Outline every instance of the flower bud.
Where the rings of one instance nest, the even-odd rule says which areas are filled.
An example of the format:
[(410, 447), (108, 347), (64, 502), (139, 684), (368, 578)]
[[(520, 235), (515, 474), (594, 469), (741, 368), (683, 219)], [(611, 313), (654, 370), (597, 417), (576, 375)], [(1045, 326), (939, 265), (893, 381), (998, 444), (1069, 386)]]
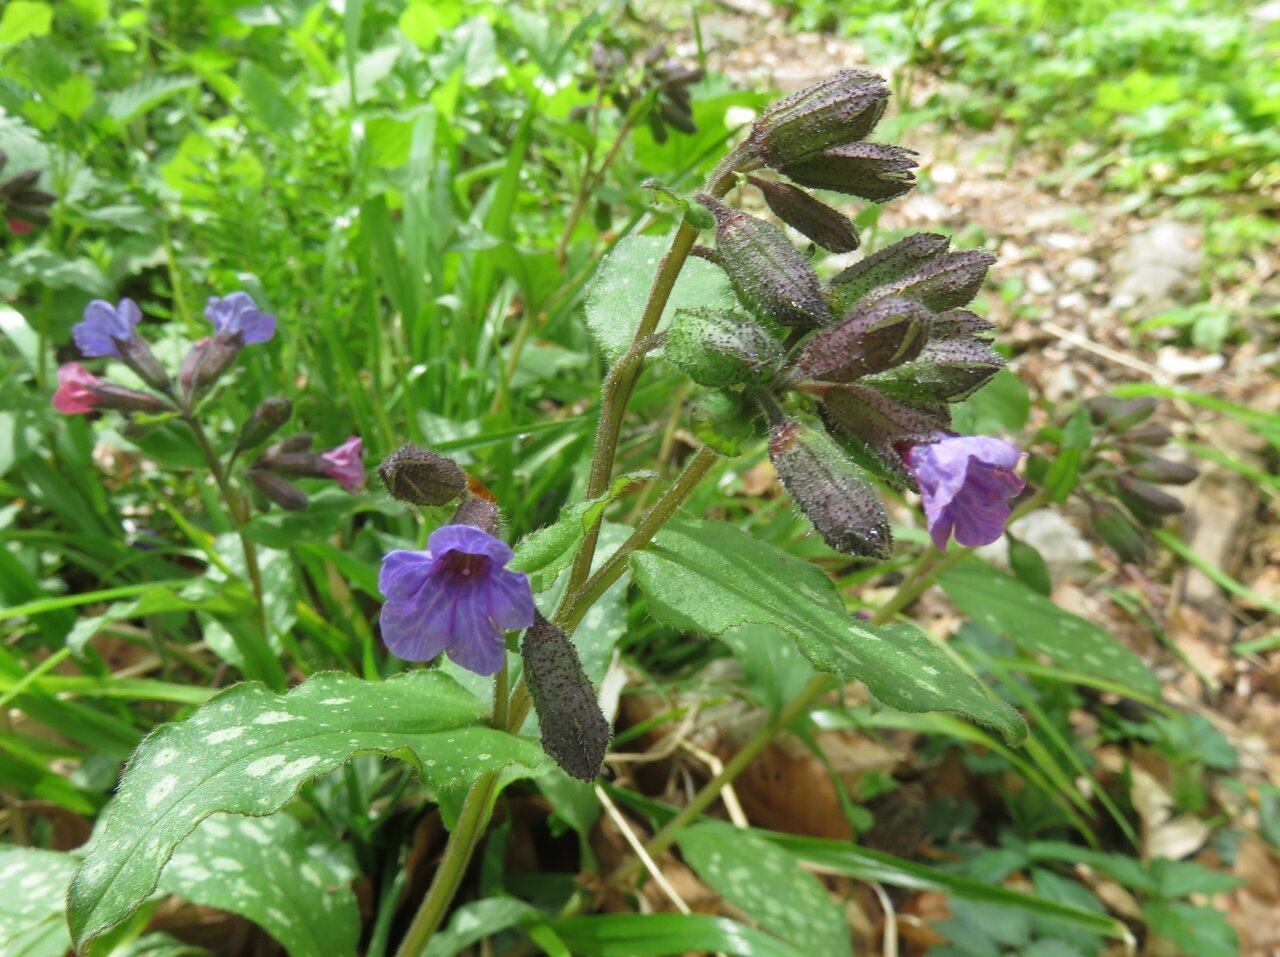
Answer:
[(284, 509), (292, 511), (304, 510), (309, 504), (308, 496), (298, 488), (272, 472), (251, 468), (246, 472), (254, 486), (269, 500)]
[(1145, 453), (1138, 462), (1130, 467), (1129, 472), (1135, 478), (1159, 485), (1185, 485), (1195, 480), (1199, 475), (1199, 470), (1193, 466), (1185, 463), (1173, 462), (1150, 453)]
[(1117, 433), (1126, 432), (1143, 422), (1155, 412), (1158, 406), (1157, 400), (1150, 397), (1126, 399), (1103, 395), (1089, 400), (1086, 405), (1095, 424), (1104, 424), (1112, 431)]
[(865, 309), (855, 309), (833, 328), (819, 331), (800, 350), (794, 362), (796, 372), (807, 378), (824, 381), (847, 382), (865, 375), (876, 373), (916, 358), (924, 347), (932, 315), (920, 305), (906, 300), (890, 298)]
[(760, 190), (771, 211), (780, 219), (820, 246), (836, 253), (850, 252), (858, 248), (860, 240), (854, 224), (843, 214), (817, 199), (807, 192), (792, 185), (765, 180), (752, 176), (748, 180)]
[(313, 478), (325, 477), (329, 463), (319, 454), (310, 452), (294, 452), (276, 451), (274, 446), (253, 462), (255, 468), (271, 471), (280, 474)]
[(1124, 432), (1119, 438), (1126, 444), (1157, 447), (1164, 445), (1173, 438), (1173, 432), (1166, 426), (1155, 424), (1131, 429)]
[(930, 341), (914, 361), (876, 375), (870, 382), (887, 394), (914, 402), (958, 402), (973, 394), (1005, 365), (1005, 360), (983, 341), (961, 338)]
[(806, 517), (811, 521), (829, 547), (849, 555), (886, 559), (892, 554), (892, 536), (884, 507), (856, 467), (830, 437), (795, 420), (782, 420), (774, 425), (769, 446), (770, 457), (781, 481)]
[(131, 389), (103, 380), (99, 380), (92, 390), (95, 396), (97, 407), (124, 412), (143, 412), (156, 413), (173, 411), (171, 406), (152, 394)]
[(736, 393), (712, 389), (698, 397), (692, 404), (689, 411), (690, 426), (695, 435), (708, 446), (720, 454), (731, 457), (741, 454), (743, 445), (758, 437), (752, 420), (758, 412), (747, 404), (743, 397)]
[(829, 147), (855, 142), (869, 134), (883, 114), (890, 92), (880, 76), (862, 71), (846, 70), (773, 104), (755, 121), (748, 142), (750, 149), (762, 158), (766, 164), (776, 169), (801, 161)]
[(929, 338), (935, 340), (968, 337), (989, 337), (995, 328), (994, 324), (972, 312), (964, 309), (952, 309), (934, 317), (929, 327)]
[(499, 508), (495, 502), (481, 498), (470, 497), (463, 500), (458, 506), (450, 522), (452, 524), (461, 524), (475, 526), (496, 537), (499, 533), (501, 524)]
[(215, 384), (234, 363), (244, 345), (240, 336), (220, 334), (197, 341), (184, 360), (179, 373), (179, 381), (188, 402), (193, 401)]
[(116, 341), (117, 357), (151, 388), (166, 393), (170, 391), (172, 384), (170, 374), (160, 363), (153, 353), (145, 339), (136, 334), (127, 338)]
[(543, 748), (567, 774), (579, 780), (591, 782), (599, 775), (611, 736), (611, 729), (599, 706), (597, 698), (583, 669), (574, 645), (564, 632), (539, 614), (532, 625), (524, 634), (521, 645), (524, 673), (538, 717)]
[(1136, 519), (1148, 527), (1158, 527), (1164, 518), (1183, 512), (1185, 508), (1182, 502), (1149, 483), (1126, 476), (1122, 476), (1117, 479), (1120, 500), (1130, 509)]
[(274, 444), (267, 449), (267, 455), (275, 454), (303, 452), (309, 451), (314, 441), (314, 436), (308, 432), (299, 432), (287, 437), (279, 442)]
[(747, 382), (762, 383), (770, 380), (781, 367), (785, 357), (782, 346), (769, 331), (752, 318), (730, 311), (706, 309), (678, 309), (671, 320), (664, 355), (691, 379), (700, 385), (716, 387)]
[(273, 396), (262, 401), (245, 421), (238, 436), (235, 448), (237, 452), (255, 447), (264, 442), (289, 420), (293, 411), (292, 403), (283, 397)]
[(874, 289), (864, 299), (874, 301), (894, 295), (919, 302), (934, 312), (942, 312), (966, 305), (973, 300), (984, 283), (987, 271), (996, 260), (993, 255), (985, 251), (976, 250), (948, 253), (937, 256), (920, 265), (904, 276)]
[(831, 288), (834, 309), (842, 311), (847, 310), (878, 287), (891, 283), (905, 276), (922, 264), (945, 253), (950, 244), (950, 238), (937, 234), (922, 233), (910, 236), (855, 263), (838, 274), (832, 279)]
[(739, 299), (746, 308), (784, 326), (810, 329), (831, 323), (833, 316), (816, 274), (808, 260), (791, 244), (777, 227), (742, 212), (731, 210), (705, 193), (694, 197), (716, 217), (717, 248), (724, 268)]
[(467, 490), (466, 474), (454, 461), (438, 453), (412, 445), (406, 444), (387, 457), (378, 468), (379, 476), (388, 493), (397, 500), (420, 506), (441, 506), (453, 501)]
[(846, 452), (859, 464), (895, 485), (916, 488), (915, 478), (899, 452), (899, 446), (925, 443), (950, 427), (950, 412), (944, 403), (912, 405), (889, 397), (871, 387), (855, 384), (832, 389), (826, 393), (820, 412), (823, 424)]
[(856, 196), (877, 203), (883, 203), (906, 193), (916, 184), (913, 171), (918, 166), (914, 152), (902, 147), (870, 143), (853, 143), (827, 149), (804, 160), (776, 167), (781, 172), (796, 183), (807, 187), (834, 191)]
[(1096, 501), (1091, 508), (1091, 526), (1104, 543), (1108, 545), (1122, 562), (1140, 563), (1146, 560), (1146, 547), (1143, 534), (1116, 506), (1108, 502)]

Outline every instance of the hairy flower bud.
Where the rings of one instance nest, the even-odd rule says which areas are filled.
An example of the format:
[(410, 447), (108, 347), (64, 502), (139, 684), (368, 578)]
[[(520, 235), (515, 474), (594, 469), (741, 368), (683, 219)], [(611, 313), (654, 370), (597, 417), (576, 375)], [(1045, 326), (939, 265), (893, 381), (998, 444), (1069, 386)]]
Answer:
[(707, 309), (678, 309), (671, 320), (665, 351), (666, 357), (698, 384), (713, 387), (749, 382), (760, 383), (767, 381), (780, 369), (785, 358), (782, 347), (771, 332), (754, 319), (731, 311)]
[(153, 353), (145, 339), (136, 335), (117, 342), (117, 357), (151, 388), (169, 394), (172, 384), (170, 374), (160, 363)]
[(1144, 453), (1129, 469), (1130, 474), (1135, 478), (1159, 485), (1185, 485), (1195, 480), (1199, 475), (1199, 470), (1190, 464), (1169, 461), (1151, 453)]
[(276, 473), (301, 477), (323, 477), (328, 464), (320, 454), (311, 452), (300, 452), (276, 451), (274, 445), (254, 462), (254, 468), (271, 471)]
[(732, 392), (713, 390), (700, 395), (692, 404), (689, 411), (690, 426), (695, 435), (709, 447), (725, 456), (734, 457), (741, 453), (743, 445), (758, 436), (752, 421), (758, 411), (749, 406), (742, 396)]
[(995, 328), (993, 323), (966, 309), (952, 309), (934, 317), (929, 327), (929, 338), (935, 340), (968, 337), (989, 337)]
[(872, 388), (855, 384), (832, 389), (826, 393), (820, 413), (824, 426), (857, 463), (892, 483), (914, 489), (917, 481), (898, 451), (900, 446), (927, 442), (937, 433), (947, 430), (951, 425), (949, 409), (942, 403), (915, 405), (893, 399)]
[(710, 210), (716, 219), (717, 247), (721, 262), (739, 299), (746, 308), (784, 326), (809, 329), (829, 324), (834, 318), (812, 265), (786, 238), (779, 228), (742, 212), (731, 210), (707, 194), (700, 194), (695, 198)]
[(988, 270), (996, 258), (987, 251), (975, 251), (947, 253), (928, 260), (900, 278), (879, 286), (863, 297), (863, 301), (874, 301), (891, 296), (898, 296), (919, 302), (934, 312), (941, 312), (964, 306), (971, 302), (983, 285)]
[(1005, 365), (1005, 360), (986, 343), (980, 340), (960, 338), (930, 341), (914, 361), (875, 375), (869, 382), (887, 394), (913, 402), (958, 402), (973, 394)]
[(243, 347), (243, 342), (236, 336), (219, 335), (197, 341), (184, 360), (179, 373), (179, 382), (189, 403), (213, 386), (234, 363)]
[(754, 123), (748, 142), (749, 148), (763, 159), (766, 164), (777, 169), (806, 158), (827, 148), (861, 140), (870, 133), (883, 114), (890, 92), (880, 76), (862, 71), (845, 70), (771, 105)]
[(871, 143), (855, 143), (847, 145), (832, 147), (803, 160), (776, 167), (779, 171), (795, 182), (806, 187), (829, 190), (856, 196), (877, 203), (883, 203), (907, 193), (916, 184), (913, 171), (918, 165), (914, 152), (902, 147)]
[(470, 525), (479, 528), (496, 537), (500, 529), (500, 512), (498, 506), (495, 502), (482, 498), (470, 497), (463, 500), (458, 506), (451, 520), (452, 524)]
[(932, 316), (923, 306), (903, 299), (886, 299), (866, 309), (854, 309), (834, 328), (818, 331), (800, 350), (794, 362), (795, 371), (806, 378), (825, 381), (844, 382), (885, 370), (916, 358), (925, 345)]
[(748, 180), (760, 190), (771, 211), (780, 219), (820, 246), (836, 253), (850, 252), (858, 248), (860, 240), (856, 228), (849, 218), (801, 189), (789, 184), (770, 181), (751, 176)]
[(256, 447), (267, 440), (290, 419), (293, 409), (292, 403), (287, 399), (277, 396), (272, 396), (262, 401), (245, 421), (238, 436), (235, 448), (237, 452)]
[(1142, 532), (1114, 505), (1108, 502), (1097, 501), (1092, 504), (1090, 511), (1091, 527), (1097, 534), (1115, 553), (1122, 562), (1140, 563), (1146, 560), (1146, 546)]
[(1119, 433), (1126, 432), (1145, 421), (1156, 411), (1158, 404), (1156, 399), (1149, 397), (1126, 399), (1109, 396), (1099, 396), (1089, 400), (1086, 405), (1095, 424), (1105, 424), (1111, 431)]
[(1149, 483), (1126, 476), (1121, 476), (1116, 480), (1121, 501), (1127, 506), (1137, 520), (1148, 527), (1158, 527), (1164, 518), (1183, 512), (1185, 507), (1182, 502)]
[(309, 504), (308, 496), (301, 490), (276, 474), (256, 468), (250, 468), (247, 474), (254, 486), (269, 500), (284, 509), (292, 511), (304, 510)]
[(842, 271), (831, 280), (833, 307), (841, 311), (847, 310), (878, 288), (897, 281), (925, 263), (944, 254), (950, 245), (950, 238), (939, 234), (922, 233), (910, 236), (863, 259)]
[(454, 461), (438, 453), (412, 445), (407, 443), (387, 457), (378, 468), (379, 476), (388, 493), (395, 499), (419, 506), (439, 506), (454, 501), (467, 490), (466, 474)]
[(1154, 423), (1127, 430), (1120, 437), (1122, 441), (1131, 445), (1150, 446), (1155, 447), (1164, 445), (1173, 438), (1173, 432), (1168, 427)]
[(857, 468), (830, 437), (795, 420), (782, 420), (774, 425), (769, 446), (770, 457), (781, 481), (802, 511), (813, 524), (829, 547), (849, 555), (886, 559), (892, 554), (892, 536), (884, 507)]
[(567, 774), (582, 781), (593, 782), (600, 773), (611, 735), (611, 729), (599, 706), (596, 696), (580, 662), (575, 646), (565, 633), (539, 614), (524, 635), (521, 644), (524, 673), (538, 717), (543, 748)]

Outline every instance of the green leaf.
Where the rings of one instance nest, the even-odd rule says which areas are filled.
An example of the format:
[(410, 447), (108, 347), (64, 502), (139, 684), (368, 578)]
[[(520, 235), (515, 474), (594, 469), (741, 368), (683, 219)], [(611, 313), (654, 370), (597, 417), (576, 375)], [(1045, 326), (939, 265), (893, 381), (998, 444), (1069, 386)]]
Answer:
[(265, 816), (280, 809), (304, 782), (334, 769), (359, 752), (390, 754), (413, 762), (430, 788), (471, 781), (476, 775), (517, 763), (535, 767), (543, 757), (537, 744), (486, 727), (486, 706), (440, 672), (419, 670), (382, 682), (367, 682), (345, 674), (318, 674), (283, 696), (256, 684), (240, 684), (214, 697), (185, 721), (168, 725), (148, 737), (135, 753), (115, 797), (105, 813), (72, 884), (68, 904), (73, 933), (79, 948), (129, 916), (152, 891), (172, 850), (201, 821), (218, 811)]
[(0, 49), (16, 44), (30, 37), (47, 35), (50, 31), (52, 23), (53, 9), (50, 4), (28, 0), (11, 0), (5, 6), (3, 14), (0, 18)]
[(1153, 901), (1146, 904), (1142, 909), (1151, 933), (1172, 941), (1183, 953), (1200, 957), (1235, 957), (1240, 953), (1239, 944), (1235, 931), (1227, 921), (1224, 914), (1214, 909), (1183, 903), (1168, 903)]
[(85, 73), (76, 73), (66, 79), (55, 89), (50, 97), (50, 102), (58, 111), (72, 120), (77, 120), (94, 101), (95, 95), (93, 83)]
[(294, 957), (345, 957), (354, 954), (361, 927), (356, 901), (348, 882), (355, 875), (350, 867), (338, 868), (308, 847), (303, 827), (286, 813), (260, 819), (221, 814), (206, 819), (178, 847), (161, 876), (159, 888), (197, 904), (238, 914), (259, 924)]
[(941, 584), (954, 603), (980, 624), (1007, 637), (1023, 649), (1047, 656), (1060, 666), (1104, 678), (1153, 696), (1160, 695), (1160, 683), (1135, 654), (1102, 629), (1063, 609), (1017, 580), (1001, 573), (981, 561), (967, 560), (948, 571), (941, 577)]
[(282, 136), (289, 136), (303, 121), (303, 115), (281, 90), (278, 78), (251, 60), (242, 62), (238, 79), (248, 108), (267, 130)]
[(3, 944), (3, 953), (15, 957), (62, 957), (70, 947), (70, 937), (63, 911), (63, 898), (78, 860), (70, 855), (50, 851), (19, 848), (0, 851), (0, 940)]
[[(614, 361), (630, 346), (644, 310), (653, 281), (661, 261), (670, 247), (670, 238), (657, 236), (632, 236), (621, 240), (597, 269), (587, 294), (586, 315), (588, 325), (607, 360)], [(735, 304), (726, 276), (718, 267), (701, 258), (690, 258), (681, 271), (665, 310), (664, 317), (671, 317), (677, 309), (708, 307), (727, 309)], [(666, 327), (665, 319), (658, 327), (659, 332)]]
[(685, 860), (704, 880), (727, 900), (764, 927), (793, 944), (804, 953), (834, 957), (851, 954), (850, 935), (841, 911), (814, 876), (800, 869), (795, 858), (776, 846), (743, 830), (725, 824), (708, 822), (680, 831), (679, 841)]
[(483, 939), (513, 926), (542, 920), (543, 916), (536, 908), (522, 901), (511, 898), (492, 898), (475, 901), (458, 908), (453, 914), (447, 927), (433, 934), (424, 957), (451, 957)]
[(651, 614), (669, 624), (715, 636), (746, 623), (773, 625), (787, 633), (816, 667), (844, 678), (862, 680), (881, 702), (905, 711), (950, 711), (997, 728), (1011, 743), (1022, 739), (1027, 731), (1021, 717), (1007, 705), (989, 696), (984, 687), (909, 625), (873, 627), (850, 618), (832, 582), (820, 569), (726, 524), (674, 522), (657, 535), (651, 546), (632, 555), (634, 577), (646, 595)]
[(195, 76), (167, 76), (151, 75), (109, 96), (107, 115), (117, 127), (123, 127), (179, 92), (197, 85), (199, 81)]
[(618, 914), (569, 918), (552, 922), (550, 926), (574, 954), (595, 957), (658, 957), (695, 952), (720, 952), (748, 957), (801, 957), (806, 953), (754, 928), (725, 918), (696, 914)]

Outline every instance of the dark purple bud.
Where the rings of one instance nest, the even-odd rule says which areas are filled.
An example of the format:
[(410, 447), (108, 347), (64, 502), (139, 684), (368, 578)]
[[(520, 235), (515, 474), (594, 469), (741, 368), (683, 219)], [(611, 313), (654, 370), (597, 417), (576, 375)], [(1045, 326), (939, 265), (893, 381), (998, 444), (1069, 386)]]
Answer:
[(860, 71), (849, 70), (838, 73), (769, 107), (754, 123), (748, 142), (748, 147), (774, 169), (781, 169), (790, 164), (803, 161), (827, 148), (855, 142), (869, 134), (883, 114), (890, 92), (880, 76)]
[(813, 267), (777, 227), (744, 213), (730, 209), (704, 193), (694, 197), (716, 217), (717, 248), (725, 271), (739, 299), (746, 308), (784, 326), (811, 329), (830, 324), (834, 318)]
[(913, 405), (893, 399), (872, 388), (855, 384), (832, 389), (826, 393), (820, 413), (825, 427), (857, 463), (894, 484), (915, 489), (915, 478), (898, 451), (899, 446), (926, 442), (950, 426), (950, 411), (944, 403)]
[(667, 47), (663, 44), (653, 44), (646, 51), (643, 60), (644, 67), (652, 67), (659, 63), (666, 55)]
[(406, 444), (387, 457), (378, 468), (379, 478), (389, 494), (397, 500), (420, 506), (441, 506), (453, 501), (467, 490), (467, 476), (456, 463), (439, 453), (412, 445)]
[(768, 329), (752, 318), (730, 311), (706, 309), (678, 309), (671, 320), (664, 355), (698, 385), (718, 387), (749, 382), (758, 384), (770, 381), (781, 367), (785, 357), (781, 345)]
[(888, 369), (916, 358), (926, 343), (932, 314), (919, 304), (900, 299), (886, 299), (868, 308), (852, 311), (835, 327), (819, 331), (802, 347), (795, 360), (795, 371), (805, 378), (824, 381), (845, 382)]
[(267, 440), (289, 420), (293, 411), (292, 403), (283, 397), (273, 396), (262, 401), (253, 411), (242, 427), (235, 446), (237, 452), (256, 447)]
[(1173, 439), (1173, 432), (1167, 426), (1152, 424), (1128, 430), (1120, 436), (1120, 440), (1127, 444), (1143, 446), (1158, 447), (1166, 444)]
[(194, 344), (184, 361), (179, 373), (179, 382), (189, 403), (193, 401), (215, 384), (234, 363), (244, 345), (239, 335), (221, 334), (200, 340)]
[(989, 337), (995, 328), (994, 324), (972, 312), (964, 309), (953, 309), (934, 317), (930, 325), (929, 338), (934, 340), (967, 337)]
[(22, 171), (16, 174), (0, 183), (0, 197), (13, 198), (30, 190), (40, 178), (41, 172), (35, 169)]
[(804, 160), (774, 167), (791, 180), (806, 187), (829, 190), (860, 197), (875, 203), (883, 203), (906, 193), (916, 184), (913, 171), (918, 165), (911, 150), (891, 145), (867, 143), (853, 143), (848, 145), (832, 147)]
[(1170, 461), (1150, 453), (1144, 453), (1137, 462), (1131, 465), (1129, 472), (1135, 478), (1159, 485), (1185, 485), (1195, 480), (1199, 475), (1199, 470), (1190, 464)]
[(487, 499), (470, 496), (459, 504), (451, 520), (451, 524), (471, 525), (481, 529), (494, 536), (498, 536), (501, 524), (500, 511), (496, 503)]
[(1123, 399), (1110, 396), (1100, 396), (1089, 400), (1086, 405), (1095, 424), (1106, 424), (1111, 431), (1118, 433), (1126, 432), (1143, 422), (1155, 412), (1158, 406), (1157, 400), (1150, 397)]
[(859, 238), (856, 228), (849, 218), (806, 192), (792, 185), (765, 180), (752, 176), (749, 181), (760, 190), (773, 214), (820, 246), (836, 253), (850, 252), (858, 248)]
[(1138, 521), (1149, 527), (1158, 527), (1166, 517), (1183, 512), (1185, 508), (1182, 502), (1149, 483), (1126, 476), (1120, 476), (1117, 481), (1120, 499), (1130, 510)]
[(267, 449), (267, 454), (275, 454), (305, 452), (310, 450), (315, 437), (309, 432), (300, 432), (290, 436), (273, 445)]
[(911, 402), (959, 402), (977, 391), (1005, 365), (1005, 360), (982, 340), (960, 338), (930, 341), (914, 361), (876, 375), (869, 383), (888, 394)]
[(924, 263), (945, 253), (950, 244), (950, 238), (937, 234), (922, 233), (910, 236), (863, 259), (842, 271), (833, 278), (831, 285), (833, 307), (840, 311), (846, 311), (874, 290), (892, 283), (907, 275)]
[(117, 341), (117, 358), (135, 373), (149, 386), (164, 393), (169, 393), (172, 386), (171, 378), (168, 372), (160, 363), (144, 338), (134, 335), (129, 338)]
[(646, 121), (652, 135), (656, 143), (662, 145), (666, 143), (669, 137), (667, 130), (659, 112), (653, 111), (648, 114)]
[(564, 632), (538, 614), (534, 623), (526, 632), (521, 643), (524, 673), (538, 717), (543, 748), (567, 774), (582, 781), (593, 782), (600, 773), (611, 735), (611, 729), (600, 708), (590, 682), (583, 669), (574, 645)]
[(668, 100), (663, 100), (658, 107), (663, 119), (673, 127), (686, 135), (692, 135), (698, 131), (689, 108)]
[(326, 477), (329, 463), (318, 453), (308, 452), (289, 452), (277, 451), (272, 447), (254, 462), (254, 468), (271, 471), (279, 474), (315, 478)]
[(1119, 508), (1108, 502), (1094, 502), (1090, 510), (1091, 526), (1104, 543), (1108, 545), (1122, 562), (1133, 563), (1142, 563), (1146, 558), (1146, 547), (1143, 533), (1124, 514)]
[(105, 380), (100, 380), (94, 390), (99, 408), (125, 412), (141, 412), (156, 413), (172, 411), (172, 407), (156, 396), (114, 384)]
[(716, 452), (729, 457), (740, 455), (744, 444), (758, 437), (753, 420), (758, 414), (758, 409), (749, 406), (739, 393), (717, 390), (711, 390), (700, 395), (690, 406), (689, 417), (691, 429), (697, 437)]
[(886, 559), (892, 554), (892, 536), (884, 507), (858, 469), (830, 437), (795, 420), (784, 420), (774, 424), (769, 446), (770, 457), (781, 481), (800, 509), (813, 524), (829, 547), (848, 555)]
[(942, 312), (966, 305), (973, 300), (984, 283), (987, 271), (996, 260), (995, 256), (985, 251), (967, 251), (943, 254), (927, 261), (901, 278), (875, 288), (864, 299), (874, 301), (890, 296), (898, 296), (920, 302), (934, 312)]
[(254, 486), (269, 500), (284, 509), (292, 511), (304, 510), (309, 504), (308, 496), (302, 491), (276, 474), (256, 468), (250, 468), (247, 474)]

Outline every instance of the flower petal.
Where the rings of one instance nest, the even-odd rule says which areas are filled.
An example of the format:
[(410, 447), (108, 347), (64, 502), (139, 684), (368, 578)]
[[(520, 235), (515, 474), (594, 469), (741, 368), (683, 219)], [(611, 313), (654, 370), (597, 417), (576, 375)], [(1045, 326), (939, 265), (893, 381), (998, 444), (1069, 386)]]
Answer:
[(450, 618), (447, 603), (429, 600), (425, 602), (390, 600), (383, 604), (379, 619), (382, 639), (392, 653), (405, 660), (425, 662), (434, 659), (444, 650), (450, 639), (448, 623)]
[(533, 624), (535, 611), (529, 579), (525, 574), (499, 568), (492, 573), (489, 585), (489, 614), (497, 625), (508, 630), (527, 628)]
[(118, 349), (114, 340), (118, 338), (128, 338), (132, 331), (132, 326), (126, 326), (123, 336), (120, 332), (116, 308), (106, 301), (93, 299), (85, 308), (83, 321), (73, 326), (72, 335), (76, 345), (84, 355), (89, 357), (108, 356), (118, 356)]
[(432, 532), (427, 542), (432, 554), (441, 555), (449, 549), (468, 554), (488, 556), (497, 566), (505, 566), (513, 556), (512, 550), (503, 542), (478, 527), (464, 524), (453, 524), (443, 526)]
[(384, 557), (379, 576), (379, 590), (386, 598), (394, 600), (410, 600), (417, 594), (429, 576), (434, 564), (432, 553), (427, 551), (393, 550)]

